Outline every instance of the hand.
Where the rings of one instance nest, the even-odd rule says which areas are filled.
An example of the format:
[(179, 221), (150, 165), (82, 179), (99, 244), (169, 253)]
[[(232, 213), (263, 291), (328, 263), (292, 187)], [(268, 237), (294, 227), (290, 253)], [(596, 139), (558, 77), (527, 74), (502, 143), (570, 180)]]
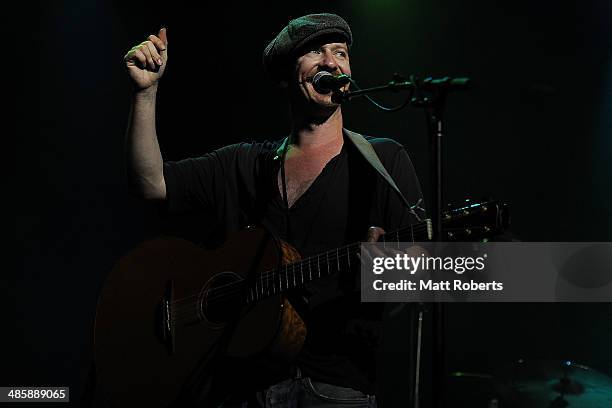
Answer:
[[(391, 241), (385, 246), (384, 250), (377, 247), (369, 247), (369, 258), (371, 259), (373, 255), (381, 257), (387, 257), (397, 255), (397, 254), (402, 255), (406, 254), (410, 257), (416, 258), (421, 256), (428, 255), (428, 251), (424, 248), (415, 244), (411, 244), (405, 248), (401, 248), (397, 242)], [(367, 232), (367, 242), (377, 242), (385, 234), (385, 230), (379, 227), (371, 226)]]
[[(386, 254), (375, 246), (370, 246), (365, 253), (365, 259), (361, 259), (361, 253), (356, 255), (360, 258), (363, 265), (372, 263), (373, 255), (378, 256), (384, 257)], [(379, 227), (374, 226), (370, 226), (368, 229), (366, 239), (367, 242), (377, 242), (381, 236), (385, 234), (385, 230)]]
[(367, 232), (367, 242), (377, 242), (380, 237), (385, 234), (385, 230), (379, 227), (374, 226), (370, 226)]
[[(402, 246), (399, 242), (387, 241), (386, 245), (382, 248), (378, 246), (367, 246), (360, 257), (363, 267), (370, 269), (373, 264), (375, 258), (395, 258), (398, 254), (402, 257), (406, 255), (411, 258), (418, 258), (429, 255), (427, 250), (421, 246), (410, 243), (403, 243), (409, 246)], [(419, 290), (415, 290), (406, 294), (404, 302), (419, 302), (432, 301), (433, 294)], [(377, 242), (385, 234), (385, 230), (379, 227), (371, 226), (367, 232), (367, 242)], [(407, 303), (397, 303), (396, 305), (390, 306), (385, 313), (387, 317), (393, 317), (403, 309)], [(417, 270), (409, 272), (411, 275), (418, 274), (421, 280), (429, 278), (430, 272), (421, 268)], [(389, 305), (398, 300), (391, 301), (388, 297), (389, 292), (382, 291), (378, 293), (379, 297), (378, 301), (384, 302), (389, 301)], [(407, 273), (399, 270), (393, 270), (386, 273), (393, 275), (397, 278), (401, 278), (402, 274)]]
[(148, 89), (157, 84), (164, 72), (167, 64), (168, 56), (167, 49), (168, 45), (166, 28), (161, 28), (157, 36), (151, 34), (147, 40), (129, 50), (124, 59), (128, 72), (137, 90), (143, 90)]

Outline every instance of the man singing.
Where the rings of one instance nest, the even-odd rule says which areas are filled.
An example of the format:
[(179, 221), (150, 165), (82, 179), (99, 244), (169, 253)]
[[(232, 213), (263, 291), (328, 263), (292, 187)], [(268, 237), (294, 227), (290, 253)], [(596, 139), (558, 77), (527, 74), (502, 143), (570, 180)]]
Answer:
[[(132, 191), (144, 199), (158, 201), (170, 212), (203, 212), (213, 217), (221, 239), (249, 225), (262, 225), (277, 237), (295, 247), (304, 258), (366, 238), (370, 241), (377, 241), (384, 233), (417, 222), (424, 212), (416, 205), (422, 201), (420, 185), (408, 155), (401, 145), (390, 139), (365, 137), (344, 128), (342, 108), (333, 95), (348, 90), (349, 83), (333, 89), (321, 89), (312, 80), (318, 72), (326, 72), (334, 76), (351, 75), (350, 50), (353, 44), (352, 32), (345, 20), (335, 14), (313, 14), (291, 20), (266, 47), (263, 54), (264, 68), (271, 79), (286, 89), (291, 113), (290, 134), (282, 140), (230, 145), (200, 157), (164, 163), (158, 143), (155, 126), (155, 105), (158, 86), (168, 62), (168, 42), (165, 28), (130, 50), (125, 57), (126, 66), (134, 85), (133, 103), (129, 125), (127, 146), (129, 181)], [(380, 341), (382, 304), (360, 303), (359, 278), (354, 272), (351, 276), (336, 274), (311, 283), (289, 298), (306, 324), (307, 335), (299, 356), (289, 365), (280, 369), (266, 382), (262, 373), (253, 372), (253, 394), (238, 393), (224, 402), (224, 406), (307, 407), (376, 407), (377, 380), (376, 355)], [(379, 161), (403, 194), (403, 199), (373, 163)], [(366, 152), (375, 152), (375, 159)]]

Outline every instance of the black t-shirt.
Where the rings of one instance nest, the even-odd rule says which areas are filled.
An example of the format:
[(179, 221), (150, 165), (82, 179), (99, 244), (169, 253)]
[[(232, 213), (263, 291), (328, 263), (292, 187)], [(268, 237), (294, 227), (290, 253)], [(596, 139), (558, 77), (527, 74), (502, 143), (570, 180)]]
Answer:
[[(276, 152), (281, 142), (241, 143), (221, 148), (201, 157), (164, 163), (164, 174), (167, 191), (167, 208), (171, 213), (195, 211), (208, 214), (214, 221), (214, 235), (221, 242), (230, 234), (250, 225), (262, 224), (278, 237), (290, 243), (304, 258), (351, 243), (365, 240), (368, 226), (379, 226), (389, 232), (417, 221), (384, 179), (374, 170), (347, 137), (340, 153), (330, 160), (309, 188), (289, 210), (290, 237), (288, 233), (286, 209), (277, 183), (280, 161)], [(308, 284), (300, 297), (307, 301), (298, 308), (308, 330), (304, 346), (295, 364), (308, 376), (316, 380), (357, 389), (369, 394), (375, 393), (375, 353), (380, 340), (382, 304), (360, 303), (359, 278), (356, 273), (349, 277), (336, 274)], [(422, 201), (421, 189), (409, 156), (401, 145), (390, 139), (366, 137), (410, 204)]]

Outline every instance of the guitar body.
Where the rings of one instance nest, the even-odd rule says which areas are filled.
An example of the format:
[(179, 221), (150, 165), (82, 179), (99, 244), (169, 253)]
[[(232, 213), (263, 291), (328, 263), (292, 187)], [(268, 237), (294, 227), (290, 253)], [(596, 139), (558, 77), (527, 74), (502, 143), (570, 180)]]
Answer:
[(120, 259), (109, 275), (99, 297), (94, 334), (95, 360), (99, 387), (114, 406), (168, 407), (185, 393), (185, 387), (204, 387), (201, 383), (206, 383), (223, 399), (222, 391), (231, 387), (213, 382), (214, 375), (226, 361), (239, 362), (267, 356), (274, 361), (287, 362), (296, 356), (302, 346), (306, 333), (304, 323), (285, 297), (281, 295), (267, 297), (257, 302), (247, 302), (248, 295), (245, 283), (264, 278), (267, 271), (274, 270), (282, 264), (300, 259), (298, 253), (288, 245), (278, 241), (263, 229), (249, 228), (236, 234), (222, 247), (215, 250), (205, 250), (185, 240), (172, 238), (147, 241)]

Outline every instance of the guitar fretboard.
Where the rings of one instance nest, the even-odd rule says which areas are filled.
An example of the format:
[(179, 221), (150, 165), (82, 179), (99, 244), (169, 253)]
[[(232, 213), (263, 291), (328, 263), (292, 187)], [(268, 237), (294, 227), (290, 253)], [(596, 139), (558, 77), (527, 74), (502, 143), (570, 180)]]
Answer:
[[(360, 241), (294, 262), (286, 264), (277, 269), (261, 273), (247, 288), (247, 303), (257, 302), (265, 298), (279, 294), (289, 290), (301, 287), (305, 284), (319, 279), (351, 268), (355, 263), (359, 263)], [(425, 221), (385, 234), (379, 240), (383, 245), (399, 249), (399, 242), (413, 242), (431, 240), (432, 231), (430, 219)]]

